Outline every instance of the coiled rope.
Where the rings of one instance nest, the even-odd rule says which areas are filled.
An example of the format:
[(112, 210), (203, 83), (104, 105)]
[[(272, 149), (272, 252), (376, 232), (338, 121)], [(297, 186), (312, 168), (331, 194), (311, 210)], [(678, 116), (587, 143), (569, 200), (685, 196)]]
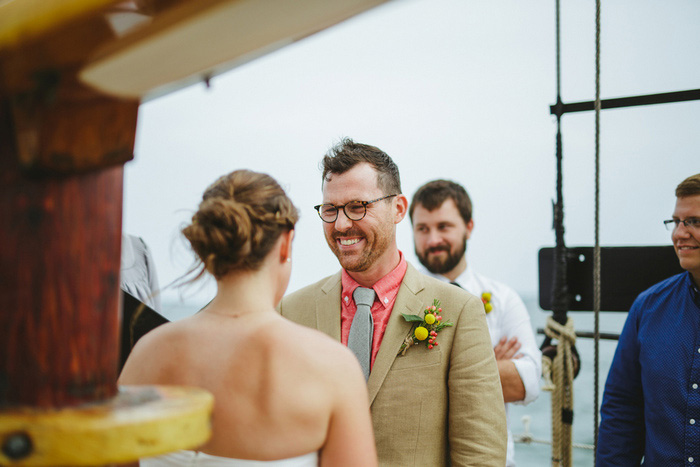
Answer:
[(572, 318), (568, 318), (565, 326), (558, 323), (553, 317), (549, 317), (545, 330), (547, 337), (558, 341), (556, 352), (553, 357), (543, 352), (542, 364), (545, 381), (544, 390), (552, 391), (552, 467), (572, 466), (572, 445), (573, 401), (574, 397), (573, 384), (575, 373), (575, 353), (574, 348), (576, 336)]

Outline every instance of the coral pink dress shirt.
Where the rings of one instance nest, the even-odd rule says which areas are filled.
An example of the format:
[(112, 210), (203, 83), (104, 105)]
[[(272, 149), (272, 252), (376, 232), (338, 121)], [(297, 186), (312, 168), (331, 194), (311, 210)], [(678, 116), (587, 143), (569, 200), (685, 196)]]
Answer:
[[(400, 251), (400, 261), (396, 268), (373, 285), (376, 296), (371, 309), (374, 325), (371, 359), (371, 368), (373, 365), (378, 351), (401, 284), (407, 269), (407, 262)], [(341, 275), (342, 290), (341, 295), (341, 341), (343, 345), (347, 346), (350, 328), (357, 308), (353, 299), (353, 292), (360, 285), (343, 269)]]

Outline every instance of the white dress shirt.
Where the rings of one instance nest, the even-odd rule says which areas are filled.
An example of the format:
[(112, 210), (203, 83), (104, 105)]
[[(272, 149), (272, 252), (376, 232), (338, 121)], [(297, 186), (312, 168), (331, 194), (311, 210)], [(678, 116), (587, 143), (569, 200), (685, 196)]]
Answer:
[[(504, 336), (508, 338), (516, 337), (522, 345), (518, 352), (523, 357), (512, 360), (525, 387), (525, 398), (513, 404), (527, 405), (538, 397), (540, 390), (541, 362), (541, 353), (535, 339), (528, 312), (522, 300), (514, 290), (504, 284), (475, 273), (468, 265), (466, 270), (454, 281), (466, 290), (481, 299), (483, 292), (491, 293), (490, 303), (493, 307), (492, 311), (486, 314), (486, 318), (493, 347)], [(508, 418), (507, 467), (515, 466), (514, 459), (514, 444), (511, 429), (511, 423)], [(441, 275), (433, 274), (423, 268), (423, 273), (447, 282), (451, 282), (447, 278)], [(510, 403), (506, 403), (506, 416), (508, 417), (508, 410)]]

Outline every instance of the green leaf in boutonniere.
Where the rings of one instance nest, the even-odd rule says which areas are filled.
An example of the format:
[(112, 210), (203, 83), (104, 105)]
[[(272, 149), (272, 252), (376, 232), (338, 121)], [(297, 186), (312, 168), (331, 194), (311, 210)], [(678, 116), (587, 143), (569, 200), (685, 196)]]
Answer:
[(405, 314), (402, 313), (402, 315), (407, 322), (423, 322), (423, 317), (417, 315)]
[(433, 347), (438, 345), (437, 338), (437, 333), (446, 327), (454, 326), (452, 322), (444, 322), (441, 315), (442, 311), (439, 300), (434, 299), (433, 304), (425, 308), (422, 315), (401, 314), (407, 322), (413, 323), (411, 330), (404, 340), (399, 350), (399, 354), (404, 355), (409, 347), (420, 342), (424, 342), (428, 349), (432, 349)]

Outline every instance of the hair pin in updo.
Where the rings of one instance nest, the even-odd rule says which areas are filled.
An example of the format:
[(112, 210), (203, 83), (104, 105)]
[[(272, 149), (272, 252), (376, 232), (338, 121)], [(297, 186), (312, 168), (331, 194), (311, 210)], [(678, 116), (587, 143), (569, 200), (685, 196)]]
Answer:
[(276, 211), (275, 215), (275, 219), (278, 220), (280, 219), (281, 215), (280, 211)]

